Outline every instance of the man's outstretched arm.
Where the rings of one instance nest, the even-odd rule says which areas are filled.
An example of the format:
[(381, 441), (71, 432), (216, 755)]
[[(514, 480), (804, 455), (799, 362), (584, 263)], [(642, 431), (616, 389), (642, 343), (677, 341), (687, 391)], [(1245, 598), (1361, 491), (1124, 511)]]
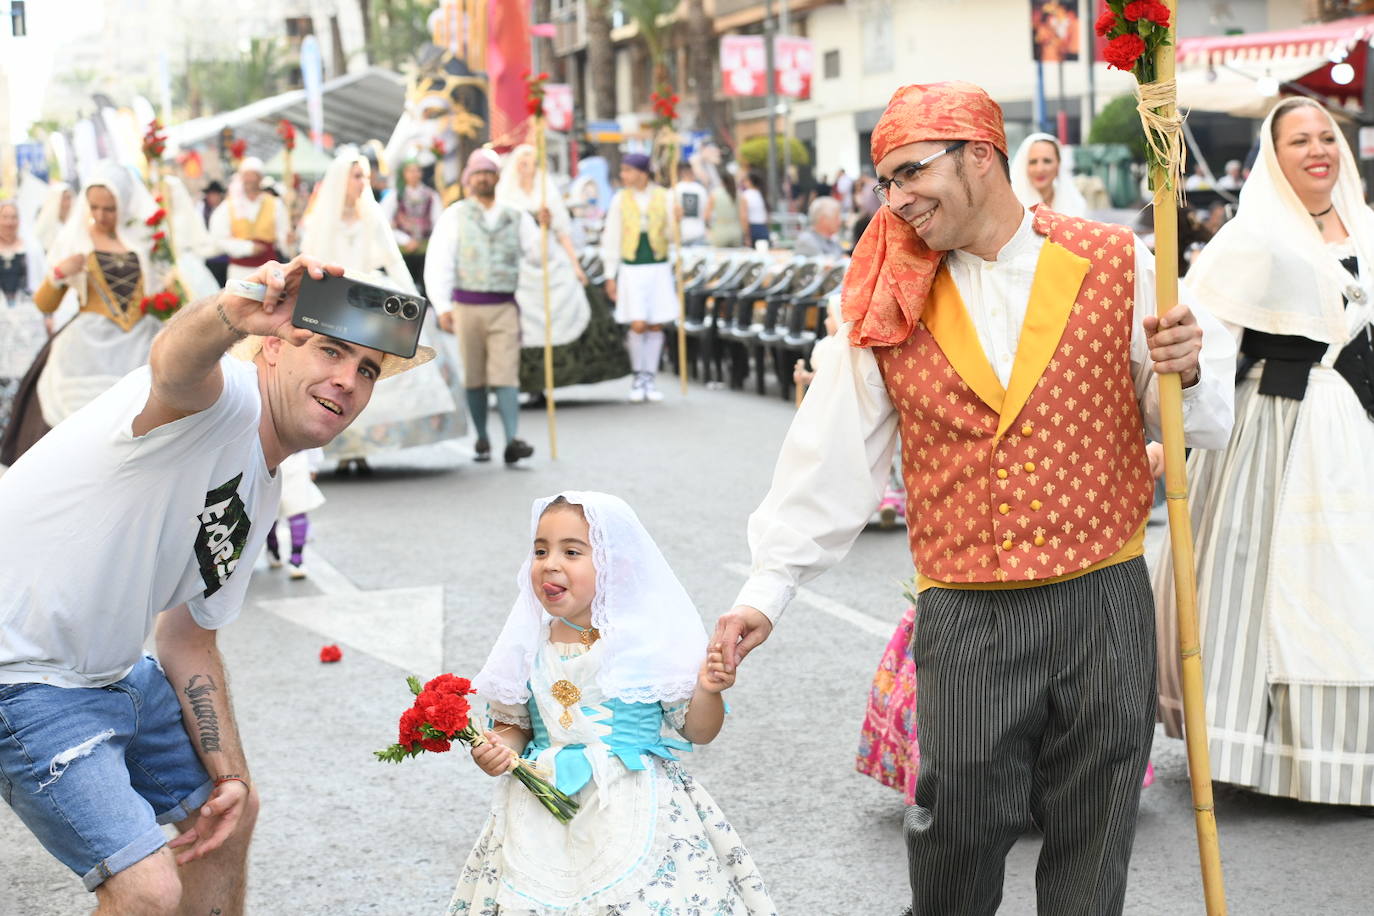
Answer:
[(310, 332), (291, 327), (291, 317), (300, 284), (306, 274), (320, 279), (327, 273), (342, 275), (342, 267), (322, 265), (318, 260), (300, 257), (285, 265), (270, 261), (257, 269), (246, 281), (267, 286), (265, 301), (260, 302), (225, 291), (206, 297), (179, 311), (154, 339), (149, 358), (152, 386), (147, 403), (133, 425), (133, 434), (139, 437), (160, 426), (211, 407), (219, 397), (224, 383), (218, 362), (233, 345), (247, 335), (278, 336), (298, 345), (310, 337)]

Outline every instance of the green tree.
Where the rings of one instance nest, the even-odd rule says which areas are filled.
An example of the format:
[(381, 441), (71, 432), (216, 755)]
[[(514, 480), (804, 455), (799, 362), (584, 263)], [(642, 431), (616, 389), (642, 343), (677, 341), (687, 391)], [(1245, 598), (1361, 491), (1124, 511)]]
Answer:
[(438, 6), (438, 0), (371, 0), (368, 11), (368, 29), (367, 52), (369, 59), (374, 65), (385, 66), (398, 71), (406, 64), (412, 61), (417, 51), (431, 40), (427, 24), (429, 16)]
[(1144, 132), (1137, 109), (1137, 101), (1133, 95), (1121, 95), (1109, 102), (1093, 120), (1088, 140), (1092, 144), (1121, 144), (1127, 146), (1137, 160), (1145, 160), (1146, 143)]
[[(749, 166), (753, 168), (766, 168), (768, 152), (768, 140), (766, 136), (758, 136), (745, 141), (739, 146), (738, 157)], [(798, 166), (806, 166), (811, 163), (808, 151), (804, 144), (795, 137), (788, 138), (791, 163)], [(782, 138), (779, 136), (779, 160), (782, 156)]]
[(619, 0), (620, 7), (626, 16), (636, 23), (640, 35), (648, 52), (652, 67), (652, 76), (655, 90), (671, 84), (668, 63), (668, 50), (669, 28), (659, 21), (672, 14), (678, 6), (678, 0)]
[(180, 101), (189, 108), (193, 117), (234, 109), (250, 102), (276, 94), (284, 90), (294, 64), (283, 59), (283, 44), (275, 39), (254, 38), (246, 51), (234, 58), (188, 61), (185, 78), (178, 87), (183, 95)]

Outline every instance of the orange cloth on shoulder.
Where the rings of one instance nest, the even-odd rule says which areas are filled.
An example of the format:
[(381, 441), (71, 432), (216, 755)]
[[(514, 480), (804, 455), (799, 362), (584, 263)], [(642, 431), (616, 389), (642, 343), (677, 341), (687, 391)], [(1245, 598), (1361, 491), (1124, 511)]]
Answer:
[[(854, 250), (842, 290), (841, 305), (843, 319), (852, 323), (849, 341), (858, 347), (893, 346), (907, 339), (920, 316), (944, 253), (931, 250), (907, 223), (885, 205), (880, 208)], [(906, 85), (893, 94), (872, 135), (871, 146), (875, 167), (893, 150), (911, 143), (944, 140), (988, 141), (1006, 156), (1007, 148), (1001, 108), (981, 88), (967, 82), (954, 82)]]

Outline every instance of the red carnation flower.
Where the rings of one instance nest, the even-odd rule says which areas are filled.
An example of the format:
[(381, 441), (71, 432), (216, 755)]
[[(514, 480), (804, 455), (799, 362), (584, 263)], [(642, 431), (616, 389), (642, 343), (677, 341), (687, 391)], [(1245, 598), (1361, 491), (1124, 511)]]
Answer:
[(1154, 0), (1135, 0), (1124, 7), (1124, 15), (1127, 20), (1133, 22), (1145, 20), (1167, 29), (1169, 21), (1169, 11), (1167, 6)]
[(149, 297), (144, 297), (141, 301), (140, 306), (140, 310), (142, 314), (146, 315), (150, 308), (152, 301)]
[(155, 226), (161, 222), (166, 216), (166, 211), (159, 207), (156, 211), (145, 220), (145, 224), (149, 226)]
[(448, 752), (451, 748), (451, 741), (444, 739), (435, 739), (423, 738), (419, 741), (424, 750), (437, 753)]
[(466, 728), (469, 723), (470, 705), (461, 695), (447, 693), (443, 694), (432, 691), (423, 691), (416, 701), (415, 708), (422, 712), (424, 721), (436, 729), (447, 734), (452, 734)]
[(1096, 36), (1105, 38), (1117, 25), (1118, 20), (1112, 11), (1109, 9), (1103, 12), (1096, 22), (1095, 27)]
[(338, 645), (326, 645), (320, 649), (320, 661), (323, 663), (331, 663), (340, 661), (342, 657), (342, 652)]
[(163, 231), (157, 231), (152, 237), (154, 241), (160, 241), (166, 238), (166, 233)]
[(1133, 70), (1137, 62), (1146, 49), (1145, 41), (1137, 34), (1127, 33), (1116, 37), (1107, 43), (1104, 49), (1103, 54), (1110, 66), (1123, 71), (1129, 72)]
[(406, 748), (410, 748), (414, 743), (425, 740), (423, 735), (418, 729), (423, 720), (423, 713), (419, 709), (412, 706), (403, 712), (398, 723), (398, 743)]
[(450, 673), (444, 673), (432, 679), (424, 685), (424, 690), (442, 694), (455, 694), (464, 695), (474, 693), (469, 679), (457, 677)]

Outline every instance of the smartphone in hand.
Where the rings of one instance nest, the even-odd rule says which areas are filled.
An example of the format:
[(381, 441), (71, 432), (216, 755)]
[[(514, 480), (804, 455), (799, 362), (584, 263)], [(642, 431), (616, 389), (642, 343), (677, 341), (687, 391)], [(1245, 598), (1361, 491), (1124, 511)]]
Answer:
[(307, 275), (303, 278), (293, 313), (293, 326), (409, 359), (415, 355), (424, 317), (430, 303), (423, 297), (365, 283), (346, 277), (326, 275), (319, 280)]

